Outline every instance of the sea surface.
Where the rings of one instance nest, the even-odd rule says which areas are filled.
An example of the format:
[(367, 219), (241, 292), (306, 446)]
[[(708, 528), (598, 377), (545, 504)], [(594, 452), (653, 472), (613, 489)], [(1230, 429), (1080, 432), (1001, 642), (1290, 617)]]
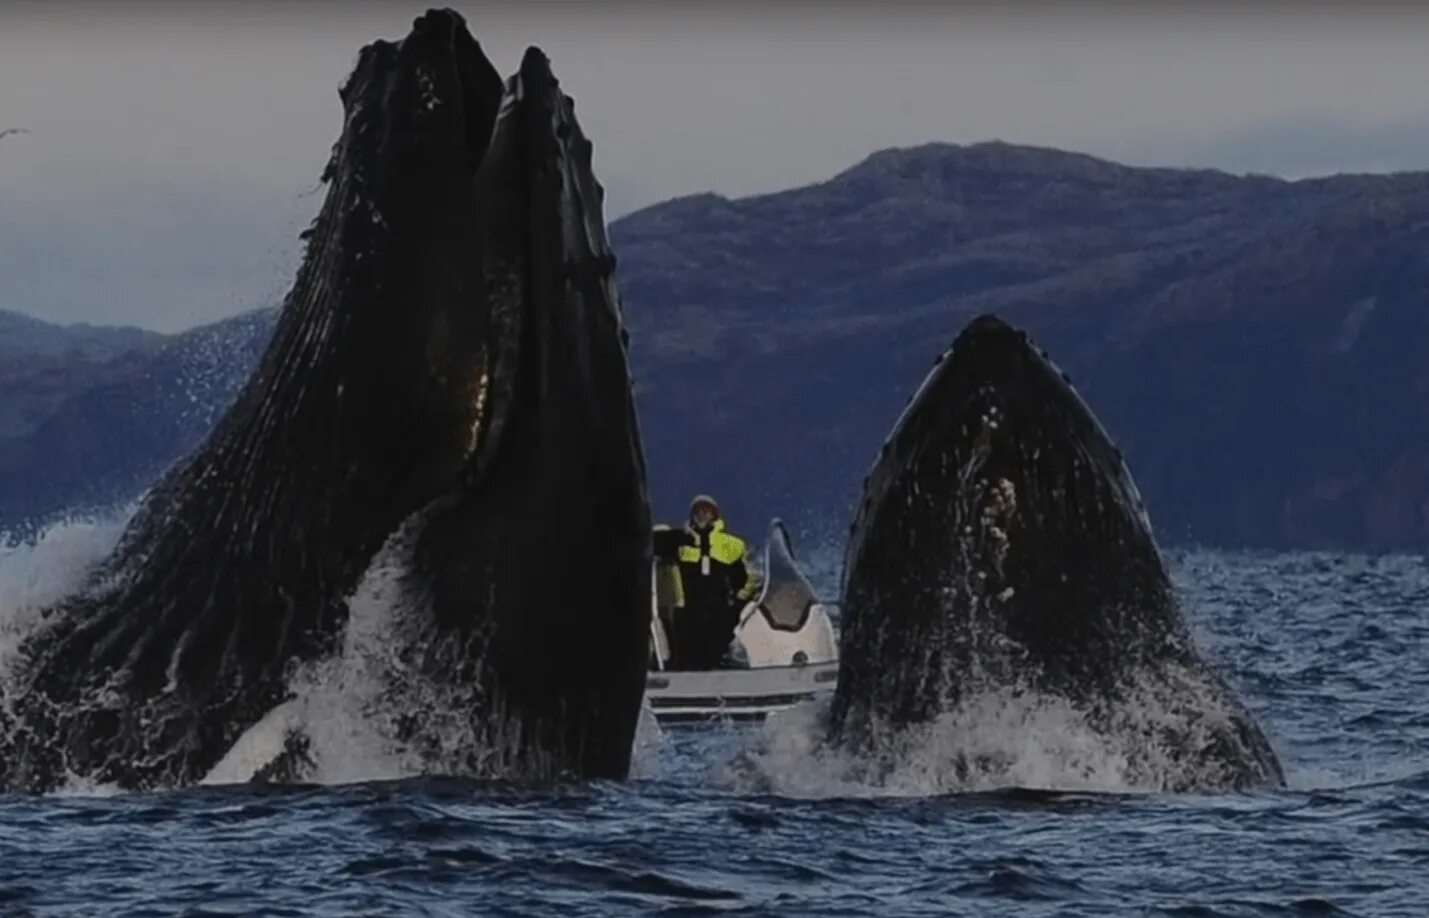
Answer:
[[(1115, 788), (1047, 790), (1085, 785), (1085, 771), (1059, 776), (1057, 761), (1031, 763), (1043, 787), (923, 794), (914, 786), (860, 787), (823, 777), (813, 759), (758, 753), (772, 745), (795, 748), (811, 717), (792, 716), (765, 727), (643, 732), (634, 780), (535, 787), (428, 778), (292, 788), (218, 787), (154, 793), (0, 797), (0, 914), (27, 915), (1011, 915), (1429, 915), (1429, 566), (1423, 558), (1191, 552), (1170, 556), (1196, 635), (1267, 729), (1289, 773), (1289, 790), (1227, 795), (1170, 795)], [(0, 564), (0, 588), (42, 593), (55, 572), (31, 559), (21, 566)]]

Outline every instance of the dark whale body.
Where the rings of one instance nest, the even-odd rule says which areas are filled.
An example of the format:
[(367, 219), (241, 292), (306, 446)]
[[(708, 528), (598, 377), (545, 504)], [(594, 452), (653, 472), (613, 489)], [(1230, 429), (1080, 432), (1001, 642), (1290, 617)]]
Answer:
[(479, 450), (462, 485), (429, 508), (413, 541), (409, 584), (417, 613), (409, 623), (418, 671), (441, 686), (459, 688), (457, 706), (477, 712), (482, 739), (470, 747), (481, 759), (460, 763), (462, 773), (622, 777), (627, 774), (649, 652), (651, 596), (651, 519), (613, 273), (614, 260), (606, 237), (588, 143), (543, 54), (532, 48), (513, 77), (480, 180), (489, 221), (484, 256), (492, 306), (521, 320), (513, 351), (492, 381), (502, 409), (492, 417), (497, 429)]
[[(529, 51), (519, 76), (506, 88), (456, 13), (422, 15), (404, 40), (366, 46), (341, 93), (347, 119), (324, 176), (329, 188), (270, 346), (250, 381), (202, 447), (157, 484), (88, 588), (56, 607), (24, 644), (18, 674), (9, 686), (0, 773), (7, 787), (43, 791), (73, 776), (135, 789), (199, 781), (242, 733), (285, 699), (293, 666), (332, 654), (348, 617), (347, 600), (380, 549), (400, 530), (418, 540), (420, 561), (407, 576), (435, 609), (420, 637), (447, 650), (429, 655), (434, 679), (480, 679), (485, 698), (500, 699), (502, 719), (530, 724), (510, 741), (552, 773), (620, 777), (626, 773), (640, 697), (649, 611), (650, 522), (622, 328), (589, 148), (541, 53)], [(579, 663), (532, 688), (530, 677), (577, 658)], [(457, 647), (483, 656), (479, 675), (450, 650)], [(465, 713), (477, 722), (494, 711), (479, 706)]]
[(834, 740), (863, 753), (895, 755), (896, 738), (983, 694), (996, 693), (1061, 699), (1084, 713), (1090, 726), (1118, 742), (1136, 782), (1171, 789), (1237, 788), (1284, 783), (1281, 767), (1257, 724), (1200, 657), (1182, 617), (1144, 508), (1120, 454), (1067, 379), (1026, 336), (995, 317), (983, 316), (966, 327), (910, 402), (870, 475), (846, 552), (840, 678), (831, 714)]

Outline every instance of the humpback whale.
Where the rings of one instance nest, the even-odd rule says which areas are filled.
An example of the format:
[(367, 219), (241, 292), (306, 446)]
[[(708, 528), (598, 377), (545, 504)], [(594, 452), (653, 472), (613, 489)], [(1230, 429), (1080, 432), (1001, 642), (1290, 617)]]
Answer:
[(591, 150), (541, 51), (530, 49), (511, 82), (478, 183), (488, 217), (485, 258), (492, 308), (521, 321), (505, 366), (489, 386), (501, 405), (461, 484), (424, 511), (411, 540), (409, 591), (416, 614), (407, 624), (416, 670), (438, 685), (460, 688), (457, 705), (476, 712), (480, 741), (469, 747), (481, 760), (462, 763), (462, 773), (623, 777), (628, 770), (648, 658), (651, 605), (652, 523), (610, 250), (600, 210), (601, 191), (591, 173)]
[(327, 192), (270, 345), (248, 383), (201, 447), (158, 482), (85, 589), (56, 606), (23, 644), (18, 670), (7, 685), (0, 776), (7, 787), (46, 791), (73, 776), (134, 789), (199, 781), (247, 729), (286, 701), (294, 667), (332, 654), (348, 618), (349, 598), (377, 554), (399, 534), (415, 545), (407, 581), (429, 610), (407, 636), (430, 677), (473, 686), (472, 722), (500, 719), (515, 763), (539, 763), (545, 774), (625, 776), (642, 691), (649, 617), (650, 515), (617, 292), (589, 144), (540, 51), (528, 50), (519, 74), (504, 84), (457, 13), (431, 10), (399, 41), (366, 45), (340, 93), (346, 119), (323, 176)]
[[(1237, 788), (1284, 783), (1281, 768), (1260, 727), (1200, 654), (1185, 624), (1142, 501), (1118, 450), (1067, 379), (1023, 333), (993, 316), (981, 316), (961, 332), (904, 409), (867, 480), (845, 555), (840, 678), (829, 717), (832, 741), (873, 761), (899, 756), (899, 742), (947, 714), (988, 696), (1052, 699), (1072, 707), (1127, 763), (1127, 777), (1138, 786), (1175, 790)], [(947, 766), (964, 772), (974, 764), (955, 754)]]

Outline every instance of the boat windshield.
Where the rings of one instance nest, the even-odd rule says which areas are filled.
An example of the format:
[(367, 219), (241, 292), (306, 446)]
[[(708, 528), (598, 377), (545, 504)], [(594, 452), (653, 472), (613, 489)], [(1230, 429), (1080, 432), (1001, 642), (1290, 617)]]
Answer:
[(781, 520), (775, 519), (771, 524), (764, 557), (764, 587), (757, 606), (772, 628), (783, 631), (800, 631), (807, 622), (811, 607), (818, 600), (813, 588), (797, 564), (787, 530)]

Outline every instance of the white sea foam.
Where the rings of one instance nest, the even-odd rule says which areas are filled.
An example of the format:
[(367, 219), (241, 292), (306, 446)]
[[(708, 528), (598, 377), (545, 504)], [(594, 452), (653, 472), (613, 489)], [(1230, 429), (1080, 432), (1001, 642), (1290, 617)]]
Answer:
[(51, 525), (32, 537), (18, 538), (0, 532), (0, 679), (11, 675), (15, 654), (23, 640), (37, 625), (44, 610), (82, 588), (94, 568), (112, 551), (134, 509), (130, 507), (107, 514), (67, 519)]
[(668, 738), (656, 719), (648, 701), (643, 701), (639, 713), (632, 751), (630, 777), (638, 779), (649, 779), (657, 777), (665, 772), (665, 759), (671, 748)]
[(1144, 673), (1111, 715), (1096, 715), (1062, 697), (1039, 693), (1023, 687), (1007, 687), (972, 695), (926, 723), (896, 727), (874, 724), (856, 746), (827, 743), (827, 706), (807, 704), (770, 718), (756, 742), (719, 772), (719, 781), (734, 787), (808, 798), (884, 796), (915, 797), (1021, 788), (1076, 792), (1124, 793), (1225, 786), (1228, 780), (1218, 759), (1199, 752), (1235, 736), (1233, 704), (1214, 681), (1193, 670), (1164, 668)]
[(291, 699), (248, 731), (204, 781), (210, 783), (243, 782), (282, 753), (292, 733), (304, 737), (310, 768), (299, 772), (300, 779), (323, 784), (341, 784), (408, 777), (422, 773), (421, 765), (397, 742), (390, 726), (394, 713), (386, 699), (391, 674), (403, 667), (392, 634), (395, 612), (405, 601), (400, 587), (404, 563), (401, 551), (390, 547), (380, 553), (349, 600), (350, 615), (338, 653), (295, 668), (290, 677)]
[(300, 777), (317, 783), (338, 784), (436, 774), (483, 778), (524, 778), (541, 776), (550, 765), (529, 753), (518, 720), (506, 717), (484, 697), (471, 669), (464, 680), (449, 680), (427, 671), (418, 662), (432, 649), (421, 644), (422, 597), (409, 594), (403, 578), (410, 565), (410, 539), (405, 530), (393, 536), (374, 561), (349, 600), (350, 616), (338, 654), (296, 668), (290, 680), (292, 713), (282, 730), (269, 730), (263, 739), (268, 759), (282, 751), (287, 730), (299, 730), (306, 738), (311, 770)]

